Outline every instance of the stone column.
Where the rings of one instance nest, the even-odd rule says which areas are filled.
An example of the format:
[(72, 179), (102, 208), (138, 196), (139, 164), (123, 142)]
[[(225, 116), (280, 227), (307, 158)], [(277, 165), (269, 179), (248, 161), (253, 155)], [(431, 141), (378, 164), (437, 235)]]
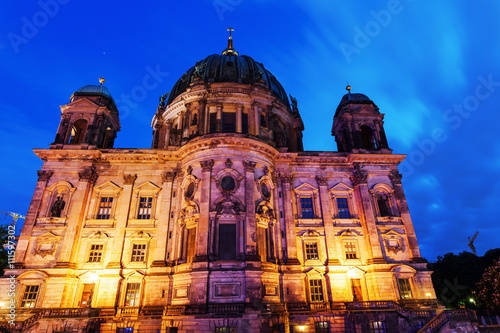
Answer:
[(205, 110), (206, 108), (206, 101), (204, 100), (200, 100), (198, 106), (198, 122), (197, 126), (198, 130), (198, 134), (201, 135), (205, 134), (204, 129), (205, 128), (206, 114)]
[(116, 210), (116, 223), (112, 250), (110, 260), (106, 268), (121, 268), (121, 263), (126, 226), (128, 221), (131, 203), (133, 185), (137, 177), (137, 174), (124, 174), (123, 176), (124, 182), (122, 194), (118, 204), (119, 204)]
[(402, 176), (397, 170), (393, 170), (389, 176), (391, 178), (393, 185), (402, 220), (406, 230), (411, 256), (413, 262), (427, 262), (421, 256), (417, 241), (417, 240), (407, 203), (403, 189), (401, 180)]
[(383, 257), (379, 240), (378, 229), (376, 225), (376, 219), (371, 201), (371, 197), (368, 189), (367, 178), (367, 174), (361, 170), (360, 164), (355, 164), (353, 173), (350, 177), (354, 187), (354, 192), (356, 199), (358, 202), (358, 207), (362, 207), (363, 212), (360, 217), (362, 221), (364, 236), (366, 240), (368, 240), (369, 249), (371, 253), (371, 258), (368, 259), (368, 264), (377, 263), (386, 263), (386, 261)]
[(56, 267), (70, 267), (75, 260), (76, 252), (72, 250), (77, 247), (75, 243), (80, 241), (82, 225), (86, 217), (85, 212), (90, 199), (90, 194), (94, 184), (98, 176), (94, 167), (88, 167), (78, 173), (79, 177), (79, 182), (76, 190), (72, 197), (70, 210), (68, 208), (68, 215), (67, 226), (63, 236), (61, 249)]
[(257, 229), (255, 217), (255, 173), (254, 175), (256, 162), (250, 161), (243, 161), (245, 172), (245, 194), (246, 216), (245, 222), (246, 240), (246, 248), (245, 259), (248, 261), (260, 261), (260, 257), (257, 252)]
[(260, 135), (260, 105), (256, 103), (254, 103), (254, 115), (253, 113), (254, 118), (255, 130), (255, 135), (258, 136)]
[(194, 259), (195, 262), (203, 262), (208, 261), (208, 244), (209, 222), (210, 217), (209, 217), (211, 194), (211, 174), (214, 163), (213, 159), (202, 161), (200, 163), (202, 169), (202, 177), (201, 182), (202, 184), (200, 196), (200, 218), (197, 226), (196, 247), (196, 255)]
[(162, 190), (158, 199), (160, 207), (159, 217), (157, 220), (157, 242), (154, 254), (154, 260), (151, 266), (161, 267), (165, 266), (167, 248), (166, 250), (169, 229), (169, 225), (171, 206), (173, 182), (176, 174), (175, 172), (164, 172), (162, 175), (162, 182), (163, 180)]
[(217, 105), (216, 123), (216, 132), (218, 132), (218, 133), (222, 132), (222, 105), (220, 104)]
[(53, 171), (37, 170), (38, 175), (38, 179), (32, 200), (29, 207), (22, 230), (17, 243), (15, 254), (15, 260), (16, 266), (21, 265), (22, 261), (23, 262), (32, 232), (41, 204), (45, 189), (50, 178), (54, 173)]
[(273, 183), (274, 183), (273, 194), (274, 209), (276, 218), (275, 227), (275, 235), (276, 255), (277, 263), (280, 263), (283, 258), (282, 242), (281, 231), (281, 223), (282, 219), (280, 213), (281, 215), (279, 192), (279, 188), (281, 188), (280, 179), (273, 171), (272, 175)]
[(297, 257), (297, 245), (295, 225), (295, 221), (293, 211), (292, 200), (294, 200), (291, 190), (292, 182), (292, 175), (282, 175), (281, 180), (283, 188), (283, 199), (284, 203), (285, 223), (286, 232), (287, 254), (287, 261), (286, 261), (288, 265), (299, 265), (300, 263)]
[(236, 118), (236, 132), (238, 133), (242, 133), (242, 111), (243, 107), (240, 103), (237, 107)]
[(165, 140), (165, 145), (166, 146), (162, 147), (166, 149), (170, 144), (170, 138), (172, 126), (173, 121), (170, 119), (165, 122), (166, 127)]
[(340, 263), (337, 254), (334, 234), (334, 230), (331, 210), (330, 199), (328, 193), (328, 181), (327, 177), (315, 176), (318, 183), (323, 220), (328, 259), (327, 257), (327, 265), (339, 265)]

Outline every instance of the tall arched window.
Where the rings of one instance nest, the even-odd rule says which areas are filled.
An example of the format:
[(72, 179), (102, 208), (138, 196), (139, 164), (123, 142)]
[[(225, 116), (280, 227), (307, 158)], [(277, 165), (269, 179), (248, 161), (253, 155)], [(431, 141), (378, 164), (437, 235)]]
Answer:
[(362, 143), (364, 148), (370, 150), (376, 149), (376, 144), (373, 131), (369, 126), (361, 126), (361, 133)]
[(71, 130), (71, 135), (69, 141), (70, 144), (78, 144), (83, 142), (85, 135), (85, 134), (87, 127), (87, 121), (83, 119), (81, 119), (74, 122), (74, 123)]

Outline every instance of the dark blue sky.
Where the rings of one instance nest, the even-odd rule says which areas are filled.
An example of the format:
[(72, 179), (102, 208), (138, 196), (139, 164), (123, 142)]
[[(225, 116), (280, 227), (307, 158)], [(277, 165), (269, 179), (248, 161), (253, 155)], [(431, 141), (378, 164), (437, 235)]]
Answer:
[(397, 153), (409, 154), (400, 169), (404, 175), (403, 182), (422, 254), (431, 261), (441, 254), (468, 250), (466, 237), (480, 231), (475, 243), (480, 256), (488, 249), (500, 246), (500, 184), (498, 178), (500, 167), (499, 118), (500, 106), (500, 3), (492, 0), (473, 2), (463, 0), (435, 1), (410, 0), (365, 2), (361, 1), (260, 1), (240, 0), (122, 2), (59, 0), (4, 3), (0, 16), (0, 75), (2, 82), (0, 91), (2, 175), (0, 198), (0, 210), (26, 213), (36, 184), (36, 172), (42, 163), (32, 152), (31, 148), (46, 148), (53, 141), (60, 119), (59, 105), (68, 104), (70, 95), (83, 85), (98, 84), (98, 77), (103, 76), (119, 107), (122, 127), (114, 147), (149, 148), (152, 140), (150, 122), (156, 110), (159, 95), (166, 93), (186, 70), (208, 55), (221, 52), (227, 45), (227, 27), (233, 26), (234, 49), (263, 63), (279, 80), (287, 92), (297, 98), (305, 126), (304, 141), (306, 150), (337, 150), (331, 133), (332, 118), (348, 80), (353, 90), (368, 95), (386, 116), (385, 127), (390, 147)]

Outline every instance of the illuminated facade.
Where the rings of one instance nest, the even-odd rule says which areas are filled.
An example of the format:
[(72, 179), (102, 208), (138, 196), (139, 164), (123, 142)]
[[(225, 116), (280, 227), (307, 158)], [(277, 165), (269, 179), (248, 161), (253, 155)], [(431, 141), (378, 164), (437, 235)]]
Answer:
[[(435, 294), (425, 260), (421, 257), (397, 167), (405, 156), (393, 154), (387, 143), (380, 110), (366, 95), (349, 92), (343, 96), (335, 112), (332, 130), (339, 152), (307, 152), (302, 147), (303, 124), (294, 98), (290, 99), (274, 76), (253, 58), (238, 55), (230, 42), (221, 55), (210, 55), (187, 71), (173, 87), (169, 97), (163, 96), (152, 120), (153, 136), (151, 149), (117, 149), (112, 146), (120, 127), (118, 111), (109, 91), (103, 85), (83, 87), (73, 94), (69, 103), (61, 107), (62, 117), (55, 140), (49, 148), (34, 151), (44, 161), (16, 252), (16, 268), (5, 272), (17, 276), (17, 330), (25, 332), (60, 332), (75, 329), (85, 332), (404, 332), (429, 319), (436, 307)], [(9, 288), (3, 280), (1, 288)]]

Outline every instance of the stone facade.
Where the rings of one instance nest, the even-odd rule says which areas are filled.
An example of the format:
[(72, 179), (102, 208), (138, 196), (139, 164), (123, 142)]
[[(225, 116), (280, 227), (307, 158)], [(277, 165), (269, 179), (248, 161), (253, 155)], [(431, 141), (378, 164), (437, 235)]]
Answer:
[[(98, 332), (410, 332), (434, 315), (436, 299), (429, 272), (420, 253), (397, 167), (404, 157), (390, 151), (383, 129), (383, 116), (373, 102), (363, 95), (346, 93), (337, 109), (332, 130), (339, 146), (339, 152), (307, 152), (302, 149), (303, 126), (295, 99), (290, 103), (279, 82), (261, 65), (227, 47), (222, 56), (212, 55), (192, 68), (178, 81), (168, 102), (164, 95), (153, 118), (152, 149), (112, 149), (114, 137), (119, 129), (118, 112), (109, 92), (102, 86), (85, 86), (73, 95), (70, 103), (62, 107), (62, 119), (55, 142), (47, 149), (34, 150), (44, 162), (16, 251), (16, 267), (5, 274), (17, 276), (17, 330), (25, 332)], [(3, 278), (0, 286), (7, 291), (9, 283)]]

